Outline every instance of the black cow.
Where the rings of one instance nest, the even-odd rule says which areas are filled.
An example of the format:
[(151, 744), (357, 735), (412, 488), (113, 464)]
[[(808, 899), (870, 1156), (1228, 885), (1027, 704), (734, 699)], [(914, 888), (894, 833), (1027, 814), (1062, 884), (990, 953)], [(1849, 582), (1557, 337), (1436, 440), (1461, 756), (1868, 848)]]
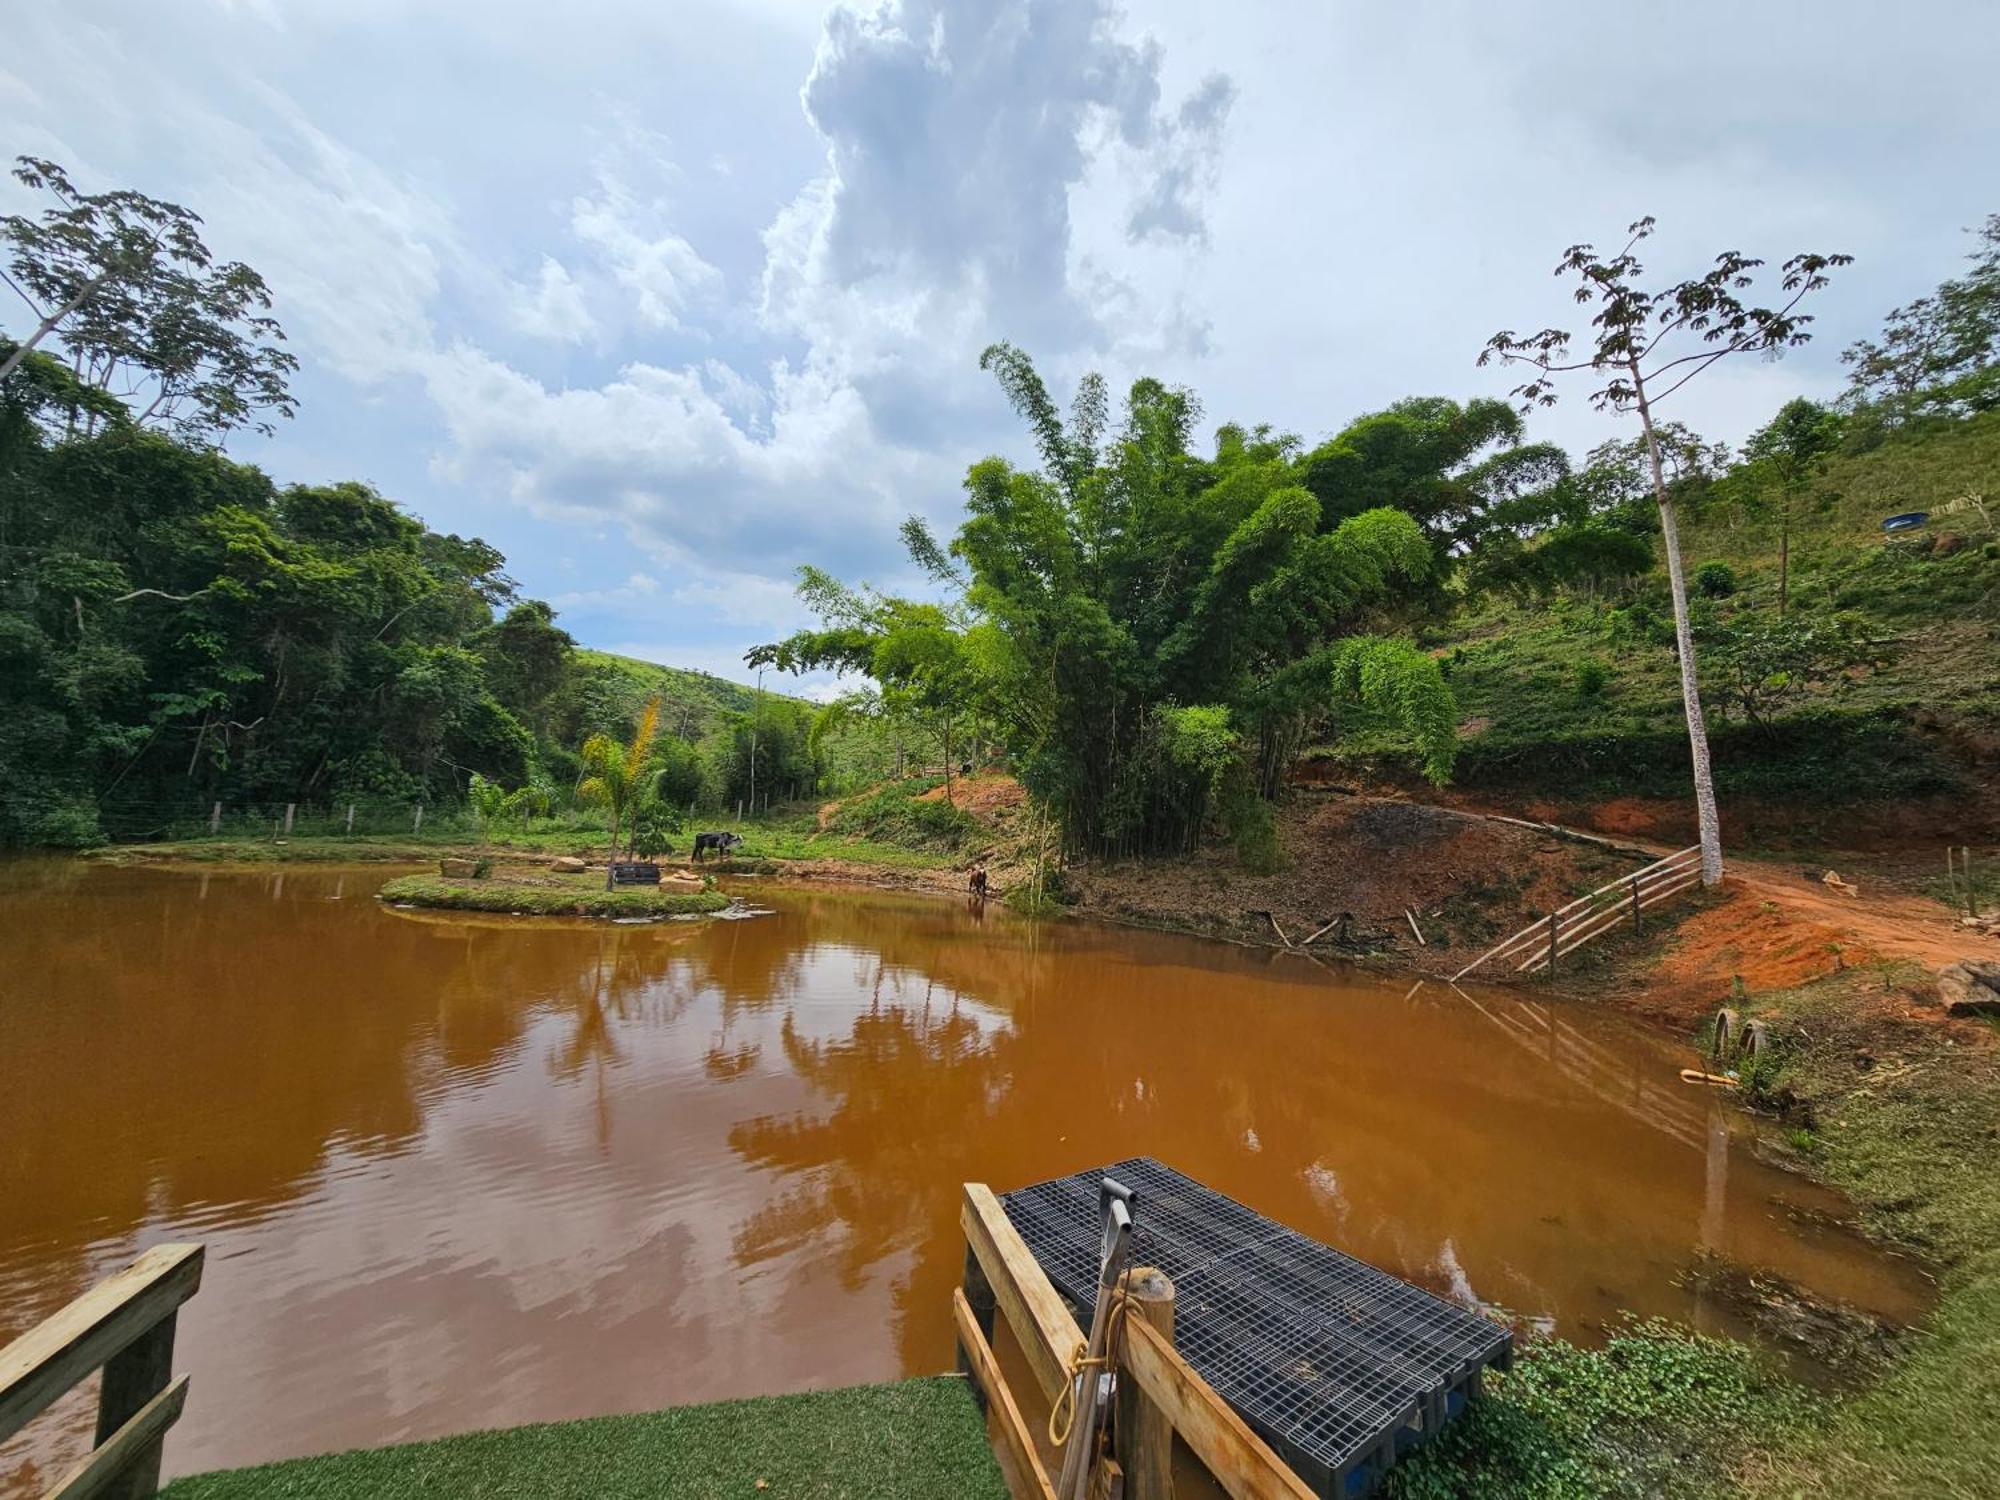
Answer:
[(694, 860), (698, 862), (702, 860), (706, 851), (712, 850), (725, 857), (735, 848), (745, 843), (741, 836), (732, 832), (703, 832), (695, 836), (692, 854)]

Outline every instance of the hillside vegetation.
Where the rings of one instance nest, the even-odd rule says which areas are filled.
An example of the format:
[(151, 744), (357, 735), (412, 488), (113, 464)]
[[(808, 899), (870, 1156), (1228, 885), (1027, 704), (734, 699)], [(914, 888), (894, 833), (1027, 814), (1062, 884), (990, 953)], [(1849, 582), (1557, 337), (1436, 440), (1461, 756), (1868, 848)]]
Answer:
[[(1910, 434), (1864, 452), (1831, 456), (1790, 528), (1789, 619), (1839, 623), (1858, 647), (1856, 661), (1827, 670), (1824, 680), (1749, 686), (1766, 700), (1746, 707), (1723, 652), (1702, 661), (1720, 791), (1726, 800), (1861, 801), (1919, 797), (1982, 798), (2000, 737), (2000, 411)], [(1618, 587), (1568, 589), (1534, 601), (1488, 595), (1421, 637), (1440, 660), (1462, 716), (1457, 784), (1473, 793), (1672, 797), (1686, 789), (1687, 751), (1662, 573), (1657, 569)], [(1723, 630), (1776, 615), (1779, 525), (1739, 477), (1725, 474), (1703, 487), (1683, 528), (1690, 573), (1719, 591), (1695, 605)], [(1322, 774), (1383, 774), (1415, 783), (1414, 750), (1389, 726), (1351, 718), (1345, 734), (1321, 751)], [(1928, 511), (1929, 521), (1910, 533), (1885, 534), (1882, 519), (1911, 511)]]

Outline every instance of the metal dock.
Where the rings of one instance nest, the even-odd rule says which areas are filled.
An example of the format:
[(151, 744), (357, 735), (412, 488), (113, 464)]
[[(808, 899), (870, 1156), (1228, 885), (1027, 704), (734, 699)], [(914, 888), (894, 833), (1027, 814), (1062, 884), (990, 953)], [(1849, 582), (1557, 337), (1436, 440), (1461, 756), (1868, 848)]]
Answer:
[(1087, 1327), (1097, 1294), (1101, 1178), (1111, 1177), (1136, 1192), (1131, 1264), (1155, 1266), (1172, 1278), (1177, 1294), (1175, 1344), (1190, 1366), (1321, 1496), (1334, 1500), (1368, 1493), (1402, 1450), (1432, 1435), (1476, 1393), (1485, 1368), (1506, 1369), (1512, 1357), (1512, 1334), (1495, 1322), (1295, 1232), (1153, 1159), (1141, 1157), (1003, 1194), (999, 1201), (1044, 1272)]

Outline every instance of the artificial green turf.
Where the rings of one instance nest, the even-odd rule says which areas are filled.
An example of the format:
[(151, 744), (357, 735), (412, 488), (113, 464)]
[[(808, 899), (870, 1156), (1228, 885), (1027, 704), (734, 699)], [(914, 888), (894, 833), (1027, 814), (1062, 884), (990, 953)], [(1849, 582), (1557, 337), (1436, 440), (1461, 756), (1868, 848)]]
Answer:
[(474, 1433), (445, 1439), (190, 1476), (167, 1487), (167, 1500), (400, 1500), (404, 1497), (534, 1497), (538, 1500), (698, 1500), (741, 1495), (749, 1500), (913, 1500), (918, 1497), (1006, 1500), (1006, 1487), (987, 1440), (984, 1422), (963, 1380), (942, 1377)]

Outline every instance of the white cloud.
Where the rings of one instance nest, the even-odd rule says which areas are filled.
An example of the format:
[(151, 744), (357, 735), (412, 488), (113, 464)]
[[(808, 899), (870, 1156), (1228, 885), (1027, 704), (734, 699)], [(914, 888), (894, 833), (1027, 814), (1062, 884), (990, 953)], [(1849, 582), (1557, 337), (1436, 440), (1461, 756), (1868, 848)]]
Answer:
[(568, 343), (581, 343), (597, 329), (579, 287), (561, 261), (544, 254), (536, 281), (532, 286), (515, 286), (508, 310), (514, 327), (535, 337)]
[(617, 282), (632, 294), (637, 312), (648, 325), (676, 331), (693, 308), (722, 291), (723, 274), (700, 255), (686, 239), (666, 226), (669, 209), (662, 201), (644, 201), (612, 171), (600, 171), (596, 194), (577, 196), (572, 206), (571, 228), (578, 242), (599, 251)]
[[(823, 11), (808, 0), (749, 0), (692, 8), (581, 0), (582, 24), (555, 29), (529, 0), (133, 8), (117, 0), (74, 0), (14, 18), (0, 72), (0, 138), (65, 162), (92, 185), (132, 185), (197, 207), (216, 250), (264, 272), (305, 367), (303, 416), (273, 444), (246, 447), (281, 478), (375, 477), (436, 524), (501, 540), (528, 588), (562, 592), (591, 638), (654, 639), (727, 655), (789, 627), (791, 569), (804, 560), (896, 585), (895, 523), (913, 509), (949, 524), (968, 459), (1026, 445), (976, 355), (998, 337), (1030, 350), (1060, 393), (1086, 367), (1190, 383), (1214, 420), (1268, 420), (1314, 437), (1404, 394), (1499, 392), (1512, 381), (1471, 361), (1493, 328), (1534, 326), (1569, 311), (1547, 270), (1564, 244), (1658, 212), (1660, 266), (1694, 266), (1728, 243), (1779, 256), (1802, 247), (1855, 250), (1803, 356), (1704, 378), (1675, 415), (1734, 440), (1792, 393), (1833, 387), (1837, 347), (1957, 266), (1959, 227), (1982, 216), (2000, 117), (1977, 47), (1927, 53), (1919, 32), (1883, 32), (1867, 8), (1704, 8), (1689, 23), (1741, 29), (1749, 58), (1795, 43), (1808, 63), (1753, 88), (1675, 55), (1653, 60), (1653, 89), (1686, 107), (1634, 110), (1624, 61), (1648, 35), (1640, 15), (1563, 33), (1473, 4), (1423, 10), (1156, 3), (1125, 16), (1105, 0), (899, 0)], [(1581, 449), (1604, 433), (1579, 396), (1535, 425)], [(1969, 3), (1933, 28), (1976, 35), (1982, 16)], [(1847, 45), (1864, 23), (1882, 48)]]

